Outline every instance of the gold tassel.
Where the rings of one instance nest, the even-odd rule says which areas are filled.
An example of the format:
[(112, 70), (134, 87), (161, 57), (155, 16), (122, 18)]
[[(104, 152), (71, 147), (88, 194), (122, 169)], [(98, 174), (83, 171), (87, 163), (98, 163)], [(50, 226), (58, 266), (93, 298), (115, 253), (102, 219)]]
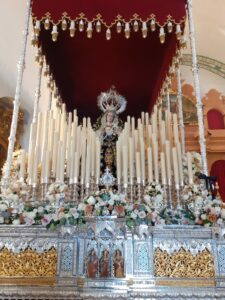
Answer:
[(125, 38), (128, 39), (130, 38), (130, 26), (128, 22), (126, 23), (125, 24)]
[(176, 27), (176, 35), (178, 40), (180, 40), (181, 36), (181, 29), (180, 24), (177, 24)]
[(96, 23), (96, 30), (98, 33), (101, 32), (101, 22), (98, 20)]
[(81, 33), (84, 29), (84, 21), (81, 19), (79, 22), (79, 30)]
[(160, 43), (162, 43), (162, 45), (165, 41), (165, 32), (163, 27), (160, 27), (160, 34), (159, 32)]
[(44, 71), (44, 75), (45, 77), (49, 75), (49, 72), (50, 70), (48, 65), (46, 65)]
[(75, 22), (73, 21), (71, 21), (69, 31), (70, 29), (70, 37), (74, 37), (75, 35), (75, 30), (76, 32), (75, 26)]
[(39, 35), (41, 26), (40, 23), (40, 22), (38, 19), (35, 24), (34, 31), (37, 36)]
[(170, 20), (167, 24), (167, 28), (169, 34), (170, 33), (173, 31), (173, 25), (171, 21)]
[(108, 28), (106, 31), (106, 39), (109, 40), (111, 39), (111, 30)]
[(57, 98), (59, 96), (59, 92), (57, 87), (55, 87), (54, 92), (54, 98)]
[(181, 37), (179, 40), (180, 47), (183, 49), (186, 49), (187, 47), (187, 41), (186, 37), (182, 36)]
[(33, 33), (31, 38), (31, 42), (32, 46), (36, 46), (38, 43), (38, 38), (36, 34), (34, 33)]
[(145, 38), (147, 37), (148, 27), (147, 29), (147, 24), (148, 23), (144, 22), (142, 24), (142, 37)]
[(88, 22), (87, 33), (87, 38), (92, 38), (92, 33), (93, 31), (92, 26), (92, 22)]
[(136, 33), (139, 29), (139, 25), (137, 20), (135, 20), (133, 26), (134, 33), (135, 31)]
[(116, 28), (117, 26), (117, 33), (121, 33), (122, 29), (122, 25), (120, 21), (118, 21), (117, 24)]
[(51, 33), (52, 37), (52, 41), (55, 41), (53, 42), (57, 41), (58, 35), (58, 30), (56, 24), (55, 26), (54, 24), (53, 29)]
[(155, 31), (156, 30), (156, 26), (155, 19), (152, 19), (150, 25), (151, 31)]
[(63, 31), (66, 31), (67, 27), (67, 23), (66, 19), (63, 19), (62, 24), (61, 22), (61, 27)]
[(44, 25), (45, 30), (49, 30), (50, 26), (50, 22), (48, 18), (46, 20), (45, 18)]

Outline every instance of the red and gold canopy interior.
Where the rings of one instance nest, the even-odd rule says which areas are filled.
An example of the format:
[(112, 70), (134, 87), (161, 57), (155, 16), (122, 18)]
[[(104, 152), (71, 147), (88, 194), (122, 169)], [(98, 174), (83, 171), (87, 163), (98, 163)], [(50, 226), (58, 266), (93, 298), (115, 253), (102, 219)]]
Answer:
[[(43, 51), (61, 95), (70, 112), (76, 107), (80, 116), (89, 116), (95, 119), (99, 114), (96, 102), (101, 91), (107, 91), (113, 84), (120, 94), (128, 100), (127, 113), (138, 117), (141, 111), (150, 111), (156, 100), (178, 45), (176, 34), (176, 24), (180, 24), (183, 29), (185, 20), (185, 0), (109, 0), (84, 0), (80, 1), (68, 0), (61, 1), (47, 0), (33, 0), (32, 9), (33, 19), (41, 21), (41, 28), (39, 39)], [(51, 34), (53, 25), (57, 25), (58, 33), (58, 40), (53, 43)], [(74, 38), (70, 37), (69, 30), (71, 21), (75, 21), (76, 32)], [(148, 33), (146, 38), (142, 38), (141, 27), (143, 22), (147, 22)], [(87, 38), (86, 30), (89, 22), (93, 25), (92, 38)], [(159, 36), (160, 28), (164, 28), (165, 34), (165, 43), (160, 43)], [(124, 33), (125, 22), (129, 24), (130, 30), (130, 38), (125, 38)], [(47, 17), (50, 21), (51, 25), (49, 30), (45, 30), (43, 24)], [(116, 33), (116, 24), (119, 20), (122, 24), (122, 33)], [(64, 32), (61, 28), (61, 23), (64, 18), (69, 26)], [(173, 33), (168, 33), (167, 26), (169, 20), (173, 25)], [(81, 18), (84, 23), (84, 31), (80, 33), (78, 29)], [(98, 19), (101, 23), (101, 32), (96, 32), (95, 27)], [(151, 33), (150, 24), (153, 19), (156, 24), (156, 30)], [(134, 33), (133, 26), (135, 19), (139, 24), (139, 30)], [(106, 31), (109, 27), (111, 31), (111, 40), (106, 40)]]

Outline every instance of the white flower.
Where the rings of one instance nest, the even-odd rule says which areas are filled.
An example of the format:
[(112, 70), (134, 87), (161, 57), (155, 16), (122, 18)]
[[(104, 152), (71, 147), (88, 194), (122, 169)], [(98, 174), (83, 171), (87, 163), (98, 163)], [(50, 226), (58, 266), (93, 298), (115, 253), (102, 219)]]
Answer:
[(30, 219), (34, 219), (36, 215), (37, 214), (33, 211), (29, 212), (24, 212), (24, 215)]
[(189, 199), (189, 195), (185, 194), (183, 196), (183, 200), (185, 201)]
[(79, 218), (79, 214), (80, 213), (76, 212), (72, 214), (75, 219)]
[(224, 223), (223, 219), (219, 218), (217, 221), (218, 226), (219, 225), (222, 225)]
[(210, 209), (210, 213), (214, 215), (216, 214), (215, 209), (216, 208), (212, 207)]
[(221, 216), (224, 220), (225, 218), (225, 209), (223, 207), (221, 210)]
[(90, 196), (87, 200), (88, 204), (94, 205), (96, 201), (94, 197), (92, 196)]
[(215, 207), (214, 209), (216, 214), (218, 214), (216, 215), (220, 214), (221, 210), (221, 208), (219, 207)]
[(58, 215), (56, 214), (52, 214), (52, 217), (53, 221), (58, 221)]
[(131, 214), (131, 218), (134, 219), (138, 218), (137, 217), (137, 213), (136, 215), (133, 211)]
[(160, 201), (158, 202), (162, 201), (163, 198), (161, 194), (157, 194), (156, 198), (155, 196), (156, 201)]
[(207, 215), (206, 214), (202, 214), (201, 217), (202, 220), (206, 220), (207, 219)]
[(8, 208), (6, 204), (0, 204), (0, 211), (4, 211), (8, 209), (6, 208)]
[(144, 198), (144, 200), (148, 203), (149, 203), (151, 199), (149, 195), (145, 195)]
[(81, 211), (85, 210), (86, 206), (84, 203), (79, 203), (78, 208), (76, 208), (80, 211)]
[(16, 220), (13, 220), (12, 224), (15, 225), (19, 225), (20, 224), (20, 220), (18, 219), (14, 219)]
[(1, 215), (0, 217), (0, 224), (3, 224), (4, 223), (4, 219)]
[(140, 211), (138, 214), (139, 218), (143, 218), (142, 219), (146, 217), (146, 213), (144, 211)]
[(44, 209), (41, 205), (39, 208), (38, 206), (37, 212), (41, 214), (42, 213), (44, 212)]

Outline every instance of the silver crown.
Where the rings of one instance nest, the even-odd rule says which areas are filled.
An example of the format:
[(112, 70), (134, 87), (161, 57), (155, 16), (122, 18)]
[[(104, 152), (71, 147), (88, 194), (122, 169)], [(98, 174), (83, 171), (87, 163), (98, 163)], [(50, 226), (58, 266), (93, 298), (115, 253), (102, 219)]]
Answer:
[(127, 102), (125, 98), (116, 92), (115, 87), (111, 87), (107, 92), (102, 92), (98, 97), (98, 107), (104, 112), (109, 111), (113, 111), (117, 113), (118, 114), (122, 113), (126, 108), (126, 106)]

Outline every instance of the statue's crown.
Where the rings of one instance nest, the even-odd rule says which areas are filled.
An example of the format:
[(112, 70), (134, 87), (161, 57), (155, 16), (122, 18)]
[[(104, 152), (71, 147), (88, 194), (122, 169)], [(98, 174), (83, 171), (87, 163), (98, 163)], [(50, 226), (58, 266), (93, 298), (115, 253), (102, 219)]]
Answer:
[(127, 102), (124, 97), (117, 93), (117, 92), (114, 86), (113, 86), (106, 92), (102, 92), (98, 97), (98, 105), (99, 107), (103, 112), (110, 111), (116, 112), (118, 114), (122, 113), (126, 108), (126, 106)]

